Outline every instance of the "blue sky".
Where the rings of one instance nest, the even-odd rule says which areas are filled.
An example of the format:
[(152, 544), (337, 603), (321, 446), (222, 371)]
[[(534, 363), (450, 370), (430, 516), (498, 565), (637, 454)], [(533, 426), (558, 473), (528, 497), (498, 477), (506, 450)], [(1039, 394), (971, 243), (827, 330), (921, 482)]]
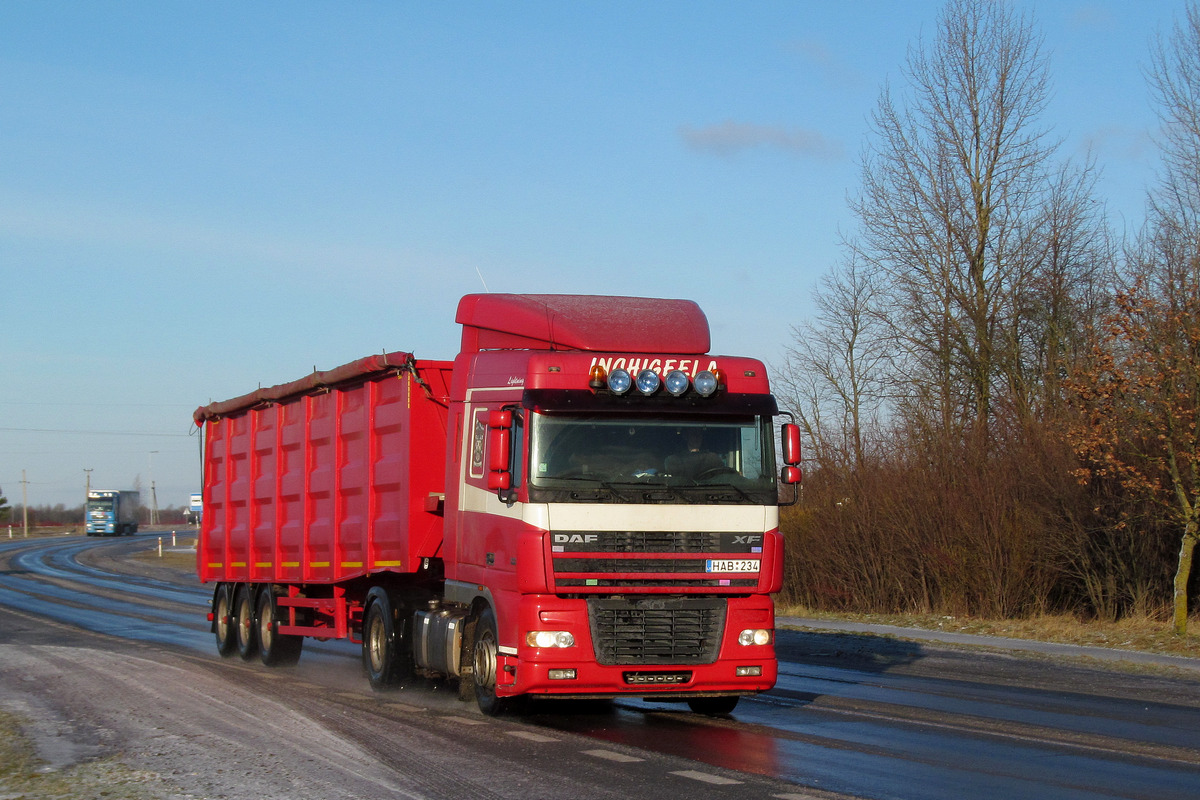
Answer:
[[(156, 487), (159, 506), (180, 505), (199, 487), (198, 445), (189, 421), (193, 408), (385, 350), (409, 350), (424, 358), (451, 358), (459, 341), (453, 313), (461, 294), (482, 291), (624, 294), (695, 299), (709, 315), (715, 351), (779, 361), (819, 279), (839, 258), (839, 234), (855, 227), (845, 199), (858, 186), (858, 159), (881, 86), (902, 87), (905, 51), (935, 27), (941, 2), (587, 2), (429, 3), (56, 2), (8, 0), (0, 5), (0, 486), (11, 503), (22, 501), (21, 470), (30, 505), (81, 502), (87, 468), (94, 488)], [(1156, 122), (1143, 76), (1151, 39), (1185, 11), (1182, 0), (1027, 0), (1014, 6), (1033, 13), (1049, 54), (1054, 95), (1043, 121), (1062, 139), (1062, 156), (1078, 158), (1090, 148), (1103, 172), (1100, 191), (1118, 227), (1136, 227), (1158, 161), (1152, 139)]]

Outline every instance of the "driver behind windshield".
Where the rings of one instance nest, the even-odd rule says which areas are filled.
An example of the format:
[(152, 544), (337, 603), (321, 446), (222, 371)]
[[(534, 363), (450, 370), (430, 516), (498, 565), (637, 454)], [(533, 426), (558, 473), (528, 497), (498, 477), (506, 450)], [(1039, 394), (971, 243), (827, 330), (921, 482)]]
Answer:
[(695, 479), (707, 472), (727, 466), (716, 452), (705, 447), (703, 430), (696, 428), (688, 428), (685, 433), (686, 451), (666, 457), (664, 466), (667, 474)]

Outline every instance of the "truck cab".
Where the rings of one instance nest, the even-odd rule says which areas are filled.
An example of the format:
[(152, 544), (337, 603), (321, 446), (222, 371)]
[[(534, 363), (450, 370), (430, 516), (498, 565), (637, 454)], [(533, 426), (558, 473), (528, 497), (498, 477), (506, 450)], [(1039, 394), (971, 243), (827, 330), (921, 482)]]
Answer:
[(773, 417), (778, 413), (761, 361), (709, 355), (708, 321), (691, 302), (626, 298), (474, 295), (461, 302), (457, 320), (465, 326), (450, 403), (451, 451), (447, 456), (446, 595), (459, 603), (491, 610), (496, 640), (474, 654), (476, 691), (484, 705), (531, 692), (585, 697), (656, 694), (709, 710), (731, 709), (738, 696), (766, 690), (776, 682), (772, 593), (782, 586), (782, 543), (778, 528), (778, 484)]

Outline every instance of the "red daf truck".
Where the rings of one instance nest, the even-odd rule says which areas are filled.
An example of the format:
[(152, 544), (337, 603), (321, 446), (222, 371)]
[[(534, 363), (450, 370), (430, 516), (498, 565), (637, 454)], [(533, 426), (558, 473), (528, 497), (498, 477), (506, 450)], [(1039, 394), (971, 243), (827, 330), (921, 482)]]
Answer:
[(778, 526), (779, 484), (799, 483), (799, 434), (794, 424), (782, 425), (782, 469), (776, 469), (774, 416), (779, 413), (761, 361), (709, 354), (708, 319), (691, 301), (599, 296), (483, 294), (465, 296), (457, 307), (463, 345), (454, 362), (418, 360), (403, 351), (368, 357), (325, 372), (197, 409), (193, 418), (204, 430), (204, 516), (198, 544), (198, 576), (214, 586), (210, 618), (219, 653), (274, 666), (297, 661), (304, 637), (361, 642), (364, 669), (373, 688), (384, 688), (416, 675), (450, 678), (489, 715), (510, 711), (529, 696), (679, 699), (700, 713), (728, 713), (741, 696), (768, 690), (776, 682), (773, 593), (782, 587), (782, 546)]

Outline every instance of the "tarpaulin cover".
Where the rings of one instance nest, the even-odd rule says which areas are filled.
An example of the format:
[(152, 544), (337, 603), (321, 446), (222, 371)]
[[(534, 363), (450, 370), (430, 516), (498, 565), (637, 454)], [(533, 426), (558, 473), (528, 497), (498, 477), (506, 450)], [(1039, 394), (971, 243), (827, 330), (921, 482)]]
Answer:
[(404, 366), (412, 357), (407, 352), (395, 352), (365, 357), (326, 371), (315, 371), (304, 378), (251, 392), (228, 400), (215, 402), (199, 408), (192, 415), (198, 426), (206, 420), (217, 419), (242, 412), (265, 404), (279, 403), (317, 391), (363, 380), (379, 373), (393, 371)]

